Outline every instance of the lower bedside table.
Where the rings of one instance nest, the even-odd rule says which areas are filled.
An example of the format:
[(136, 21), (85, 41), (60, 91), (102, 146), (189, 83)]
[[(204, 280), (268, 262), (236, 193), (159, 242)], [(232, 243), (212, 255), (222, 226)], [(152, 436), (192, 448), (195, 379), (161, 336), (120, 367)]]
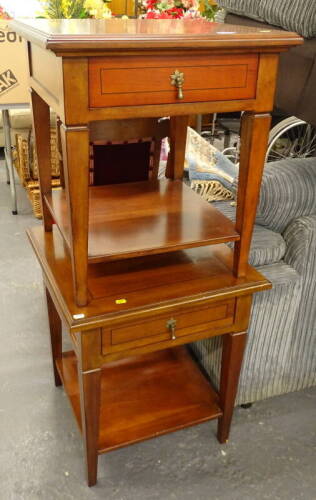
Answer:
[[(249, 265), (245, 278), (234, 278), (232, 271), (232, 253), (224, 244), (184, 250), (170, 254), (141, 257), (125, 261), (91, 266), (89, 281), (90, 302), (88, 306), (77, 308), (73, 297), (70, 256), (61, 236), (55, 227), (52, 233), (45, 233), (41, 227), (28, 230), (28, 235), (42, 268), (46, 288), (55, 383), (64, 387), (83, 437), (87, 467), (87, 480), (90, 487), (96, 483), (98, 454), (212, 419), (218, 418), (218, 440), (222, 443), (227, 442), (245, 344), (252, 296), (254, 292), (270, 288), (270, 283)], [(220, 387), (218, 392), (214, 390), (191, 356), (184, 344), (223, 334), (223, 349)], [(67, 326), (74, 350), (62, 353), (62, 321)], [(107, 264), (113, 273), (105, 273)]]

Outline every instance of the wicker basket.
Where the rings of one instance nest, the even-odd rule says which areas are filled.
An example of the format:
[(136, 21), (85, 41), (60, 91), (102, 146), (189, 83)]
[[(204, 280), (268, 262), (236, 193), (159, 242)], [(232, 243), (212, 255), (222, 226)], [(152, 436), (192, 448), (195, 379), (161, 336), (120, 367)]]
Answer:
[[(51, 148), (51, 167), (52, 177), (60, 177), (60, 158), (58, 144), (58, 136), (56, 128), (51, 128), (50, 142)], [(31, 137), (31, 146), (30, 150), (31, 154), (31, 162), (30, 160), (31, 168), (31, 175), (33, 179), (38, 179), (38, 165), (35, 147), (34, 140), (33, 142)]]
[[(41, 203), (38, 176), (38, 167), (34, 143), (30, 132), (28, 139), (23, 139), (21, 135), (16, 135), (16, 140), (15, 165), (18, 174), (22, 184), (25, 188), (29, 199), (32, 205), (34, 215), (38, 218), (42, 218)], [(60, 189), (60, 158), (57, 140), (58, 140), (58, 136), (56, 128), (51, 128), (51, 153), (52, 175), (52, 189)]]
[[(32, 206), (33, 212), (36, 218), (41, 219), (42, 217), (42, 212), (40, 194), (39, 184), (38, 181), (31, 181), (26, 185), (27, 194)], [(58, 179), (52, 179), (52, 189), (55, 190), (61, 189), (60, 184), (60, 180)]]
[(21, 182), (24, 188), (31, 177), (30, 168), (29, 155), (28, 140), (23, 139), (21, 135), (17, 134), (16, 137), (15, 166)]

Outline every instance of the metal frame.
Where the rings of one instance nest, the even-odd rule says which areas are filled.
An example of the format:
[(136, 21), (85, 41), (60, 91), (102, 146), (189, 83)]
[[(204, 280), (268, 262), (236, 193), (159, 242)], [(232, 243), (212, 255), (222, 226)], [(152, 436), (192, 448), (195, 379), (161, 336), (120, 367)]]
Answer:
[(4, 137), (4, 147), (5, 159), (7, 178), (7, 184), (10, 185), (12, 209), (12, 214), (15, 215), (17, 214), (17, 200), (15, 183), (14, 174), (12, 153), (11, 134), (11, 127), (9, 113), (9, 109), (26, 109), (30, 108), (30, 105), (26, 103), (20, 104), (8, 104), (0, 105), (0, 109), (2, 112), (3, 125)]

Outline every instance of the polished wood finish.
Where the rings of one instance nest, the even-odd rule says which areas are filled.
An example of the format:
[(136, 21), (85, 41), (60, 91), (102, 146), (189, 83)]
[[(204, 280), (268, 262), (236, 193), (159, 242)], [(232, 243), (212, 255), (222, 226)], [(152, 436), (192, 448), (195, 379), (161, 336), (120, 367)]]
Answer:
[(73, 19), (65, 21), (56, 20), (30, 19), (31, 20), (15, 21), (9, 23), (16, 32), (42, 47), (59, 55), (90, 54), (102, 54), (102, 52), (128, 51), (133, 52), (141, 48), (147, 50), (163, 50), (186, 49), (191, 51), (196, 49), (228, 51), (253, 49), (257, 52), (261, 50), (281, 51), (304, 42), (297, 33), (273, 30), (264, 30), (243, 26), (231, 26), (209, 22), (205, 19), (163, 20), (156, 24), (156, 20), (135, 19), (123, 20), (119, 19), (103, 20), (79, 20)]
[(67, 225), (70, 236), (69, 241), (71, 250), (74, 288), (78, 305), (84, 305), (88, 302), (87, 289), (88, 255), (88, 216), (89, 212), (88, 208), (89, 200), (89, 136), (87, 127), (80, 127), (68, 128), (61, 126), (61, 135), (63, 154), (63, 164), (65, 179), (67, 202), (68, 209), (67, 214)]
[[(173, 182), (165, 180), (157, 181), (119, 184), (106, 186), (90, 187), (89, 192), (89, 201), (90, 207), (88, 257), (90, 262), (98, 262), (168, 252), (192, 247), (238, 240), (239, 236), (231, 222), (181, 181)], [(69, 226), (66, 192), (59, 190), (44, 198), (69, 248), (72, 240)]]
[[(26, 231), (41, 266), (45, 277), (49, 282), (50, 293), (58, 304), (58, 312), (65, 320), (71, 331), (91, 330), (93, 325), (97, 325), (101, 328), (125, 323), (155, 317), (159, 314), (166, 315), (180, 314), (188, 308), (210, 306), (215, 302), (246, 296), (271, 287), (270, 282), (254, 269), (248, 265), (246, 277), (236, 278), (232, 273), (233, 253), (225, 244), (190, 249), (177, 252), (112, 262), (95, 264), (89, 267), (88, 280), (88, 288), (91, 299), (88, 305), (84, 307), (77, 306), (72, 291), (72, 269), (69, 253), (56, 226), (51, 233), (45, 233), (41, 227), (35, 227)], [(237, 324), (236, 331), (241, 327)], [(240, 321), (246, 312), (241, 315)], [(125, 300), (118, 303), (121, 298)]]
[(243, 356), (246, 340), (246, 332), (239, 332), (235, 333), (229, 333), (223, 337), (222, 365), (221, 369), (220, 388), (219, 392), (220, 396), (220, 406), (224, 409), (222, 417), (219, 418), (218, 423), (218, 431), (217, 436), (220, 443), (225, 443), (228, 439), (230, 426), (234, 407), (234, 403), (238, 385), (238, 382)]
[[(98, 442), (96, 449), (98, 453), (102, 453), (202, 422), (222, 416), (222, 411), (218, 404), (218, 395), (212, 388), (185, 348), (178, 347), (173, 349), (164, 350), (146, 355), (138, 356), (107, 364), (102, 371), (100, 397), (100, 424)], [(82, 428), (82, 418), (80, 414), (79, 393), (76, 357), (71, 351), (63, 354), (63, 359), (57, 363), (66, 391), (70, 396), (70, 401), (80, 429)], [(98, 376), (98, 370), (81, 376)], [(94, 414), (98, 413), (95, 407)]]
[(41, 167), (38, 170), (42, 210), (44, 227), (47, 232), (52, 230), (53, 219), (44, 200), (45, 196), (52, 191), (51, 170), (50, 128), (50, 114), (49, 107), (45, 101), (33, 90), (31, 90), (31, 99), (33, 115), (33, 124), (36, 146), (37, 160)]
[[(166, 174), (169, 179), (181, 179), (183, 174), (184, 152), (189, 114), (220, 111), (251, 110), (255, 114), (272, 109), (279, 52), (290, 46), (301, 43), (300, 37), (292, 33), (235, 27), (229, 28), (202, 20), (164, 21), (159, 23), (149, 20), (117, 20), (82, 20), (54, 21), (38, 20), (13, 23), (16, 31), (27, 37), (32, 88), (59, 114), (62, 121), (62, 136), (65, 171), (65, 187), (67, 203), (67, 223), (62, 226), (69, 228), (68, 242), (71, 249), (73, 270), (74, 291), (78, 305), (85, 306), (89, 300), (87, 287), (89, 213), (88, 194), (88, 144), (97, 130), (98, 140), (106, 141), (108, 127), (103, 129), (100, 120), (170, 116), (170, 152)], [(237, 225), (243, 228), (242, 242), (237, 246), (235, 272), (240, 274), (247, 259), (252, 224), (244, 225), (240, 210)], [(172, 86), (170, 76), (176, 69), (184, 72), (183, 99), (179, 99), (176, 88)], [(241, 180), (245, 175), (250, 158), (245, 146), (241, 163)], [(153, 177), (157, 174), (159, 153), (156, 149)], [(52, 208), (50, 189), (46, 194), (44, 186), (44, 195)], [(263, 158), (261, 153), (259, 163), (257, 181), (260, 177), (260, 170)], [(48, 62), (52, 70), (48, 76), (46, 69)], [(60, 218), (52, 212), (52, 219)], [(45, 161), (40, 166), (46, 171)], [(98, 258), (94, 253), (88, 257)], [(245, 196), (245, 189), (239, 199)], [(50, 229), (48, 220), (46, 227)]]
[(55, 386), (59, 386), (63, 384), (62, 383), (60, 376), (58, 372), (56, 362), (62, 358), (62, 325), (61, 321), (54, 304), (49, 293), (47, 289), (45, 289), (46, 293), (48, 316), (49, 326), (50, 332), (51, 348), (52, 362), (54, 374)]
[(236, 228), (240, 236), (240, 240), (235, 244), (234, 265), (234, 271), (237, 276), (243, 276), (246, 270), (254, 222), (256, 214), (257, 204), (259, 193), (267, 146), (271, 120), (271, 116), (267, 114), (256, 115), (249, 113), (242, 114), (241, 130), (240, 164), (242, 167), (239, 171), (236, 217)]
[(171, 83), (171, 75), (176, 69), (184, 73), (183, 94), (183, 102), (201, 102), (219, 100), (247, 99), (255, 97), (258, 65), (258, 55), (254, 54), (237, 56), (232, 60), (231, 55), (209, 57), (205, 56), (196, 56), (193, 61), (190, 55), (182, 55), (168, 57), (162, 56), (150, 57), (129, 56), (113, 58), (104, 58), (98, 57), (89, 59), (89, 101), (90, 107), (99, 107), (175, 103), (179, 101), (177, 90)]
[(172, 116), (170, 119), (170, 149), (167, 162), (166, 171), (166, 177), (173, 180), (182, 179), (184, 170), (185, 152), (186, 143), (187, 135), (187, 129), (189, 120), (189, 116), (186, 115), (182, 116)]
[[(76, 394), (72, 393), (72, 399), (75, 399), (79, 391), (80, 405), (76, 402), (73, 407), (74, 410), (79, 408), (82, 414), (76, 416), (78, 422), (80, 419), (80, 427), (82, 432), (85, 451), (87, 478), (88, 486), (92, 486), (96, 483), (97, 479), (98, 451), (99, 441), (101, 386), (101, 369), (96, 369), (88, 372), (84, 372), (82, 359), (85, 355), (84, 351), (81, 347), (81, 343), (79, 338), (79, 350), (77, 372), (77, 382), (79, 386), (79, 390)], [(59, 374), (63, 375), (64, 371), (61, 369)]]
[[(45, 225), (28, 231), (29, 238), (42, 268), (48, 299), (53, 356), (58, 372), (55, 378), (58, 383), (62, 380), (83, 436), (87, 466), (87, 479), (90, 486), (97, 481), (97, 458), (100, 453), (213, 418), (218, 418), (218, 441), (227, 442), (248, 326), (253, 293), (271, 287), (270, 283), (247, 263), (258, 196), (275, 87), (279, 53), (303, 42), (299, 35), (282, 31), (253, 29), (210, 23), (204, 20), (45, 20), (13, 21), (13, 29), (28, 40), (29, 63), (38, 151)], [(220, 112), (243, 111), (241, 152), (236, 227), (181, 183), (189, 115)], [(154, 117), (169, 116), (170, 153), (166, 171), (168, 180), (89, 188), (89, 141), (107, 142), (117, 130), (125, 138), (131, 124), (124, 120), (145, 118), (144, 129)], [(224, 338), (219, 392), (213, 391), (183, 347), (187, 343), (218, 335)], [(61, 119), (65, 190), (52, 194), (47, 184), (49, 140), (47, 132), (48, 105), (53, 108)], [(61, 355), (60, 329), (57, 313), (69, 331), (74, 351)], [(171, 83), (170, 76), (176, 70), (184, 72), (183, 97)], [(120, 120), (111, 133), (111, 122), (104, 126), (104, 120)], [(236, 241), (232, 252), (223, 242)], [(154, 171), (156, 176), (159, 156), (156, 149)], [(40, 117), (44, 118), (45, 130), (41, 130)], [(59, 228), (50, 228), (54, 218)], [(158, 132), (156, 138), (158, 145), (162, 137)]]

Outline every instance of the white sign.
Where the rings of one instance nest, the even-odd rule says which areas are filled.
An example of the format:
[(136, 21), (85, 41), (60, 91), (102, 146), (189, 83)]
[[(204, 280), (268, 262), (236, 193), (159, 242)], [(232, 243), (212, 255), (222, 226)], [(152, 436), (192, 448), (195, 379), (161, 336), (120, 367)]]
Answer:
[(28, 80), (28, 75), (26, 43), (23, 39), (8, 27), (8, 21), (4, 20), (0, 20), (0, 105), (29, 103)]

